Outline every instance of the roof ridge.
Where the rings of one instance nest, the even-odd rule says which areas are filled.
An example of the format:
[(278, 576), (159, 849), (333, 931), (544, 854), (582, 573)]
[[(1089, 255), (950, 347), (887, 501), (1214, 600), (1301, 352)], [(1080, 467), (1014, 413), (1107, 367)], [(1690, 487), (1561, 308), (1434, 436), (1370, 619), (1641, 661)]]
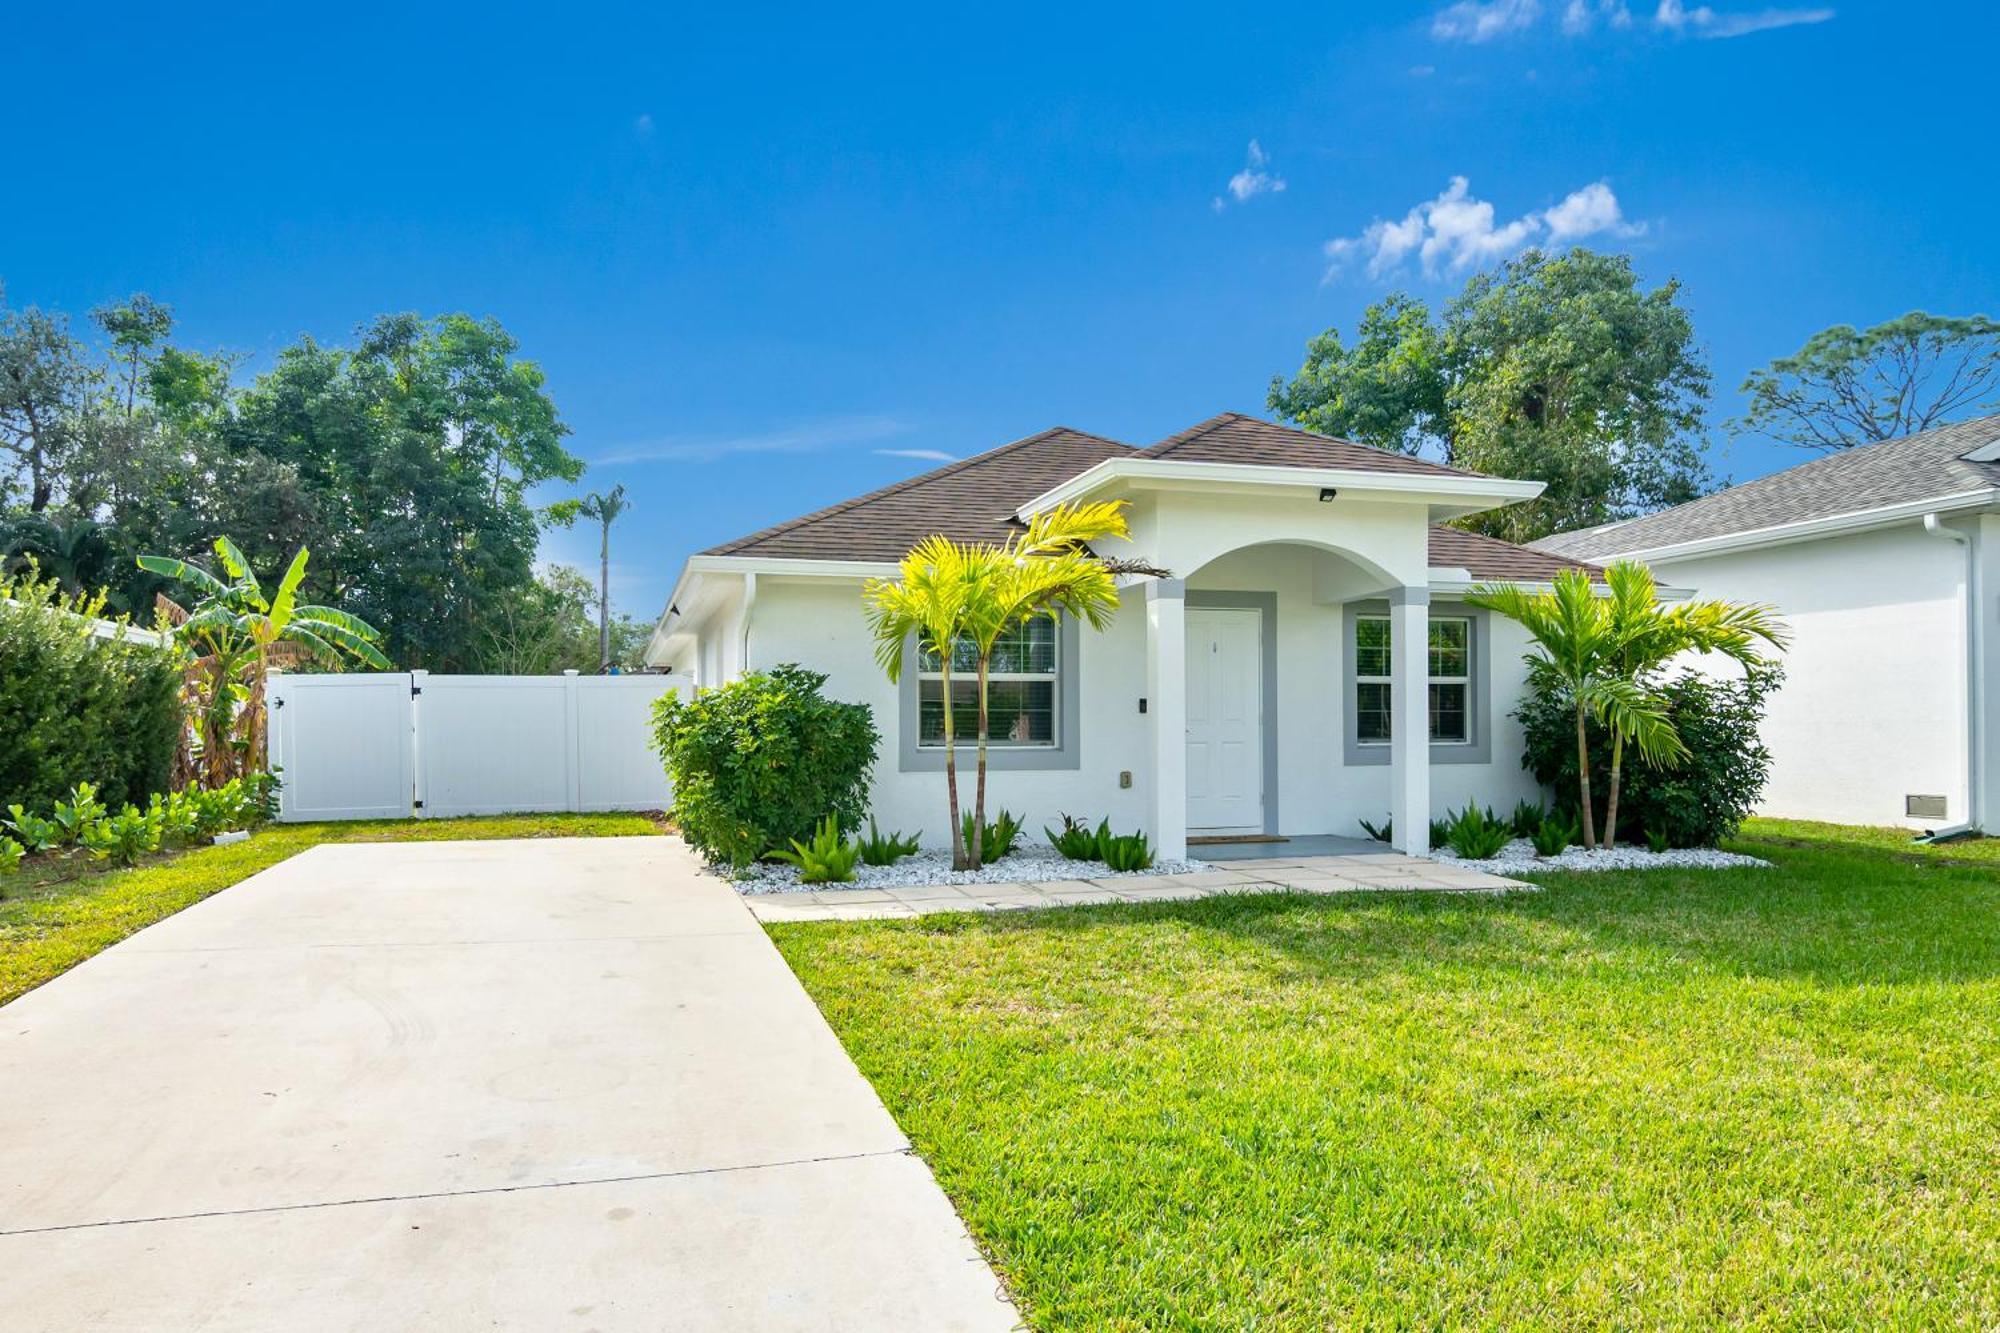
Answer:
[(1138, 452), (1150, 457), (1165, 457), (1231, 422), (1243, 422), (1315, 441), (1327, 441), (1351, 448), (1366, 450), (1391, 458), (1412, 460), (1436, 470), (1462, 476), (1489, 477), (1487, 474), (1362, 441), (1232, 410), (1220, 413)]
[(1061, 434), (1076, 435), (1129, 451), (1133, 447), (1107, 437), (1057, 425), (837, 503), (767, 527), (702, 551), (703, 555), (727, 555), (758, 541), (813, 524), (868, 503), (962, 472), (971, 467)]
[(1255, 420), (1239, 412), (1225, 411), (1199, 422), (1137, 451), (1152, 456), (1161, 456), (1219, 428), (1224, 423), (1233, 419)]

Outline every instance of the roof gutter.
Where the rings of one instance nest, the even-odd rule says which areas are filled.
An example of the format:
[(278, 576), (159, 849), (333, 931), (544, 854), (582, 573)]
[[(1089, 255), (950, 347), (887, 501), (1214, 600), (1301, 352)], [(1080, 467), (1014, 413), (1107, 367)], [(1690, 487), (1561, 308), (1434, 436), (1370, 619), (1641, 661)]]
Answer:
[(2000, 488), (1985, 488), (1975, 491), (1914, 501), (1652, 547), (1642, 546), (1578, 555), (1553, 547), (1532, 548), (1600, 565), (1613, 560), (1628, 559), (1651, 563), (1689, 559), (1707, 555), (1791, 544), (1837, 533), (1885, 527), (1930, 515), (1986, 508), (2000, 501)]
[(1972, 535), (1945, 525), (1937, 511), (1924, 513), (1921, 524), (1926, 534), (1958, 544), (1965, 551), (1965, 596), (1966, 614), (1964, 659), (1966, 714), (1965, 718), (1967, 819), (1959, 824), (1925, 833), (1914, 840), (1925, 843), (1944, 842), (1980, 832), (1984, 779), (1982, 755), (1986, 701), (1984, 697), (1986, 644), (1981, 612), (1984, 596), (1978, 546)]

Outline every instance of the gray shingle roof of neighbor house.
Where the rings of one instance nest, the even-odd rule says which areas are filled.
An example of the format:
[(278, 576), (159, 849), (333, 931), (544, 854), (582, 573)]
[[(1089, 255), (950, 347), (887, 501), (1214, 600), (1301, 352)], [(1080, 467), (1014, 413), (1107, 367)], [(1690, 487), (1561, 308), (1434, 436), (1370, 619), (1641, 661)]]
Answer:
[(2000, 462), (1967, 461), (1962, 455), (2000, 440), (2000, 415), (1988, 415), (1902, 438), (1852, 448), (1649, 515), (1541, 539), (1531, 544), (1535, 550), (1588, 561), (1787, 525), (2000, 487)]
[[(1424, 460), (1228, 413), (1143, 450), (1066, 427), (1056, 427), (706, 550), (703, 555), (841, 561), (895, 561), (924, 537), (938, 532), (957, 541), (999, 543), (1020, 526), (1013, 516), (1020, 506), (1110, 457), (1138, 457), (1457, 476), (1476, 475)], [(1544, 580), (1578, 563), (1456, 529), (1433, 528), (1430, 542), (1432, 565), (1467, 569), (1478, 579)]]

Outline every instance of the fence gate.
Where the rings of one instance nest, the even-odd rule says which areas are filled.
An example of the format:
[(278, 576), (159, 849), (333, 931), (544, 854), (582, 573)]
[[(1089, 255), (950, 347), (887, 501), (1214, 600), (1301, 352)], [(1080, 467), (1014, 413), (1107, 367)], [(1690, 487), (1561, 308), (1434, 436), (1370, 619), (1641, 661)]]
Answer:
[(272, 756), (281, 771), (281, 819), (288, 821), (663, 808), (671, 797), (661, 764), (651, 747), (650, 708), (660, 694), (692, 688), (686, 677), (647, 675), (597, 677), (436, 675), (412, 673), (272, 674), (269, 681)]

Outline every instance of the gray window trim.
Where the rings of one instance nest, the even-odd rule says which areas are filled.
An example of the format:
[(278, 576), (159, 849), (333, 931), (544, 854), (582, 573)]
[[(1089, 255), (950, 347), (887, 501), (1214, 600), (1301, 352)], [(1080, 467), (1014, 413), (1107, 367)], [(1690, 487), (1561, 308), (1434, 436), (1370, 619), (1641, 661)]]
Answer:
[[(1487, 611), (1461, 604), (1440, 602), (1431, 605), (1430, 613), (1442, 618), (1458, 618), (1470, 621), (1470, 682), (1468, 693), (1471, 738), (1466, 742), (1431, 742), (1430, 762), (1435, 765), (1491, 763), (1490, 621)], [(1347, 766), (1389, 766), (1394, 746), (1382, 743), (1363, 744), (1358, 738), (1358, 719), (1353, 702), (1357, 694), (1358, 666), (1355, 645), (1358, 620), (1364, 616), (1384, 617), (1391, 613), (1388, 601), (1362, 601), (1345, 603), (1340, 646), (1344, 758)]]
[(1277, 716), (1277, 596), (1275, 592), (1190, 590), (1184, 595), (1187, 607), (1246, 608), (1261, 611), (1261, 669), (1263, 700), (1261, 720), (1261, 741), (1263, 752), (1264, 832), (1273, 835), (1279, 832), (1279, 782)]
[[(988, 746), (989, 771), (1036, 771), (1080, 769), (1080, 636), (1075, 618), (1061, 615), (1058, 622), (1057, 744), (1053, 746)], [(945, 766), (946, 747), (926, 747), (919, 745), (919, 662), (914, 635), (905, 641), (899, 681), (899, 772), (942, 772)], [(953, 747), (960, 767), (976, 761), (977, 740), (958, 739)]]

